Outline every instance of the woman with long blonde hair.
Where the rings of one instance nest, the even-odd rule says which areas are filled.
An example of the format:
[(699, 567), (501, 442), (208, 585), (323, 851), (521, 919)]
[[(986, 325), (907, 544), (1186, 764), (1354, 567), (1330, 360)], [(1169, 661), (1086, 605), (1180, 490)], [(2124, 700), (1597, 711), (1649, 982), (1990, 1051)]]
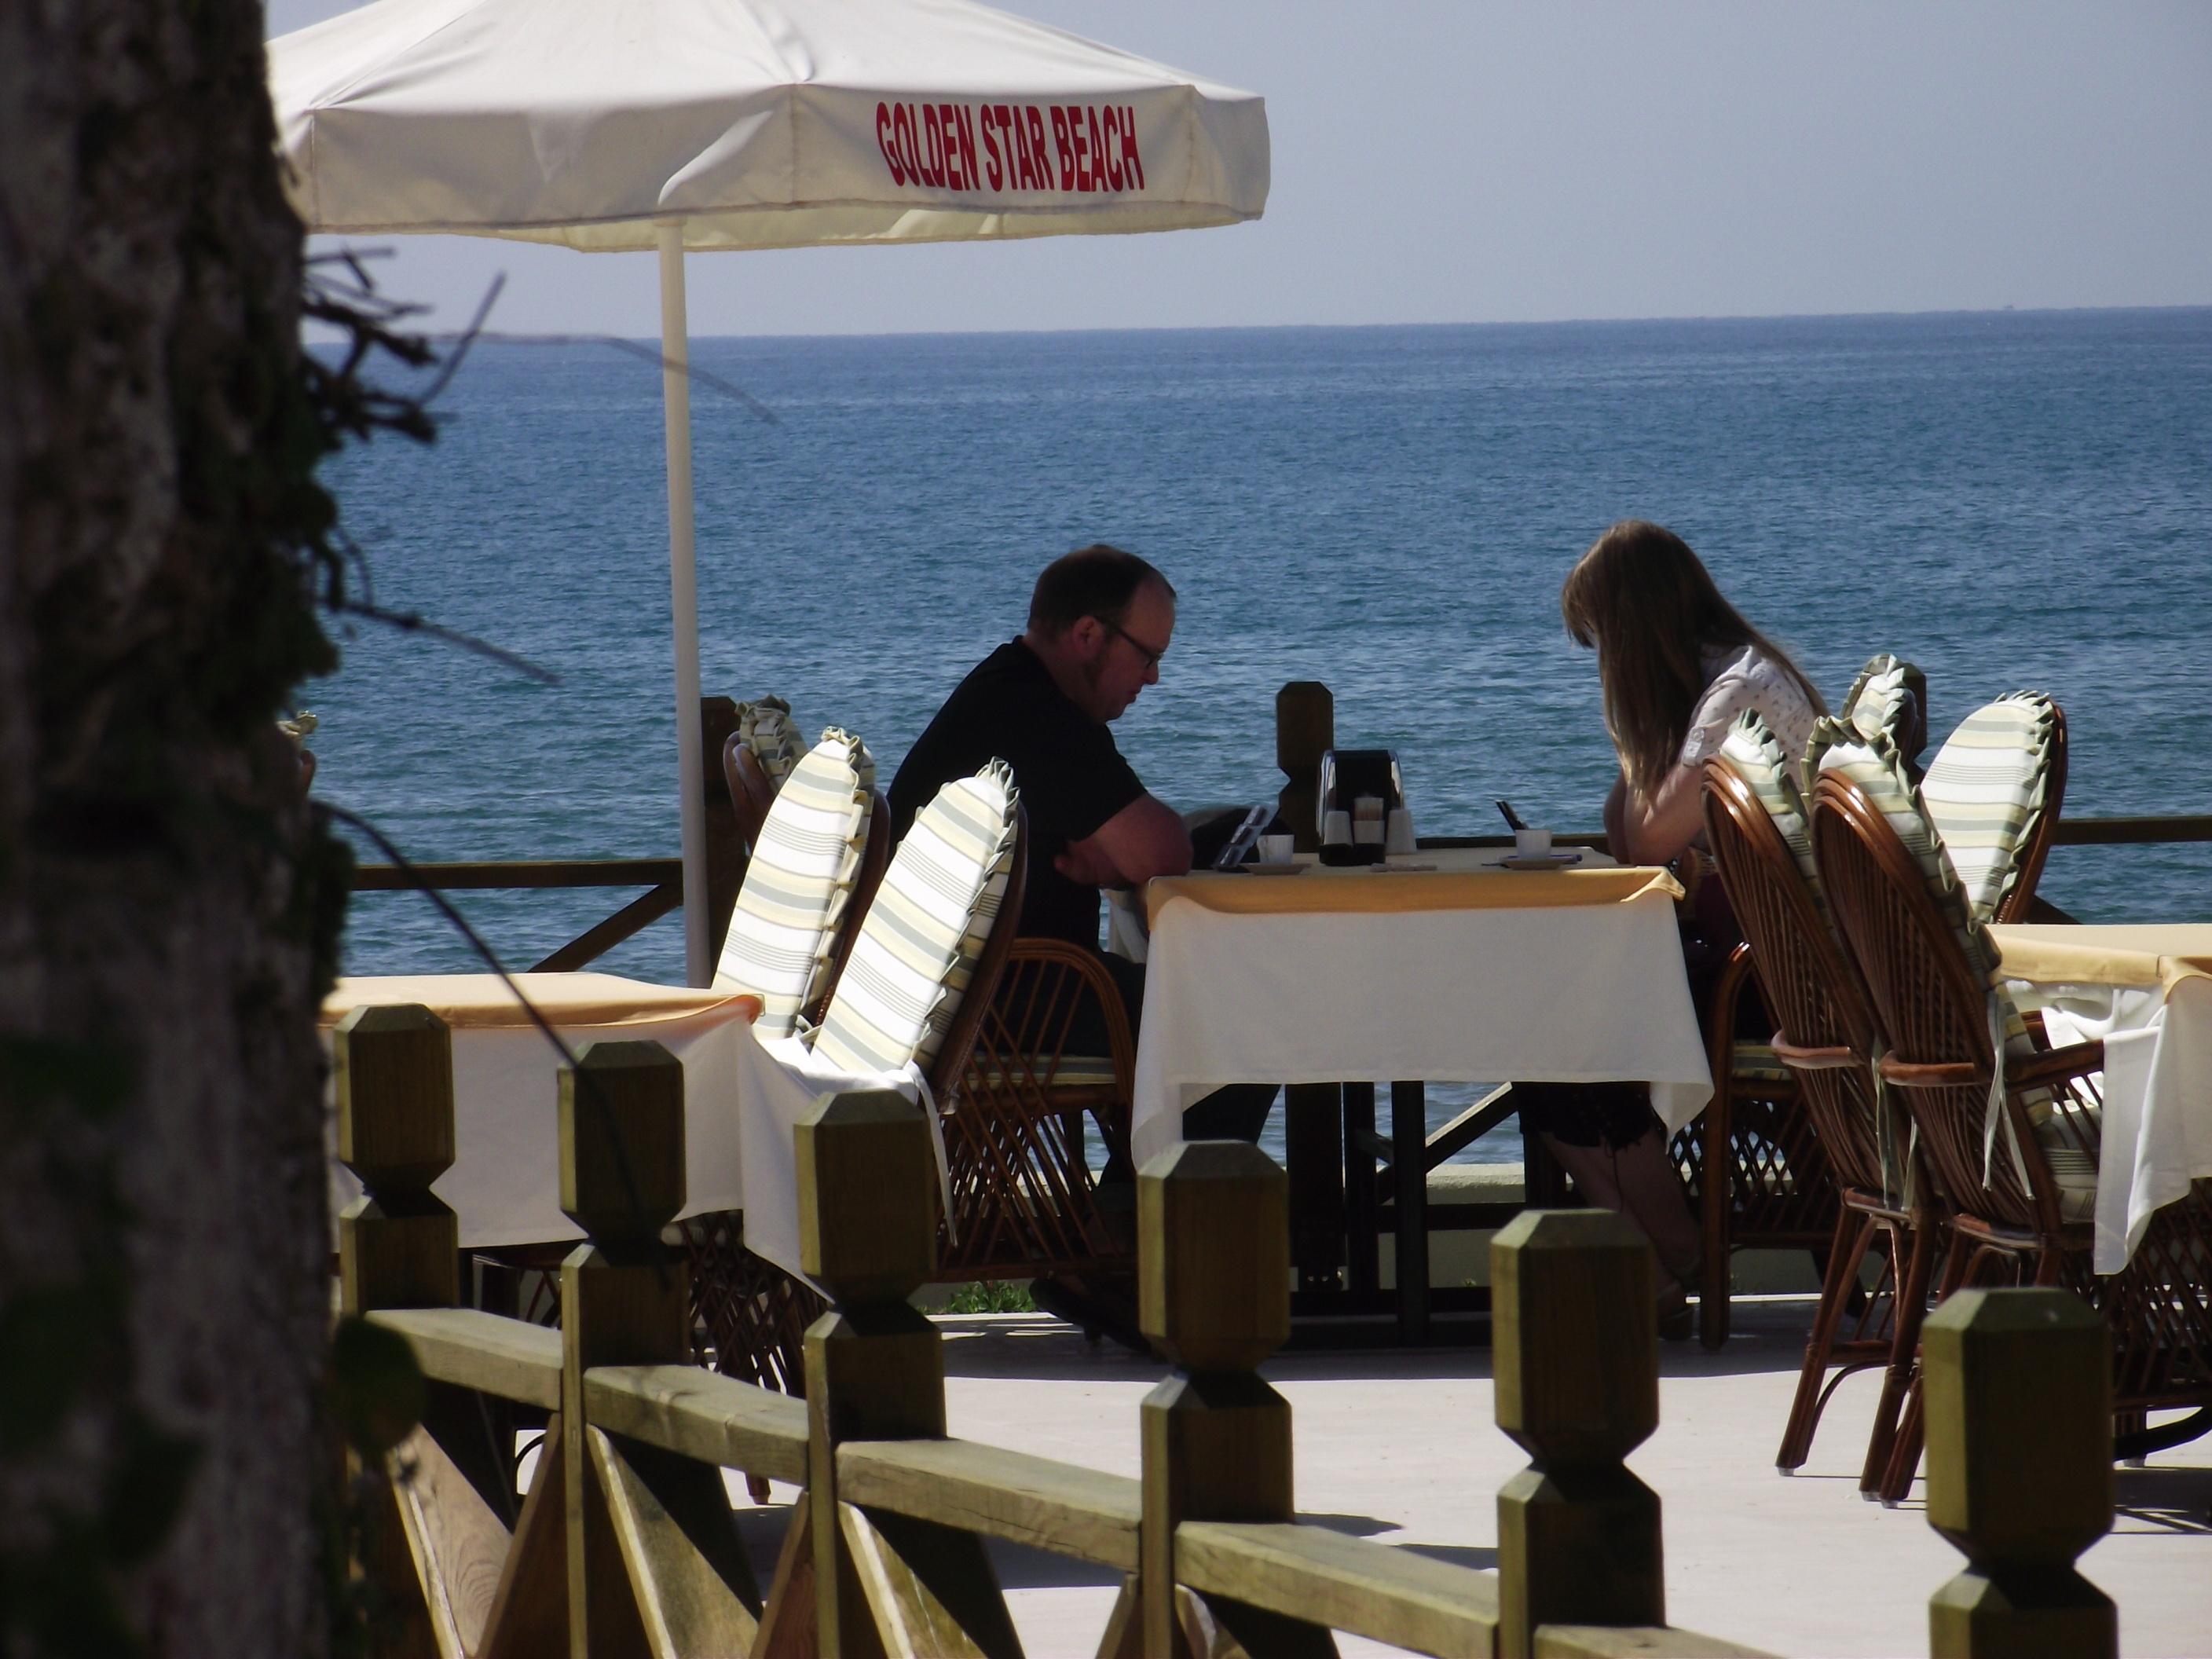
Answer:
[[(1753, 627), (1723, 598), (1700, 559), (1680, 537), (1657, 525), (1635, 520), (1614, 525), (1577, 561), (1561, 589), (1561, 611), (1571, 637), (1595, 651), (1606, 720), (1621, 767), (1603, 808), (1609, 852), (1623, 864), (1671, 864), (1702, 837), (1701, 766), (1746, 709), (1758, 710), (1793, 757), (1800, 756), (1823, 705), (1816, 690), (1785, 653)], [(1681, 1293), (1697, 1284), (1702, 1241), (1667, 1152), (1666, 1137), (1642, 1085), (1538, 1085), (1525, 1115), (1589, 1200), (1631, 1216), (1647, 1233), (1674, 1281), (1662, 1292), (1662, 1329), (1686, 1336), (1689, 1319)], [(1736, 933), (1718, 881), (1701, 884), (1696, 915), (1684, 919), (1685, 951), (1693, 997), (1702, 1016)]]

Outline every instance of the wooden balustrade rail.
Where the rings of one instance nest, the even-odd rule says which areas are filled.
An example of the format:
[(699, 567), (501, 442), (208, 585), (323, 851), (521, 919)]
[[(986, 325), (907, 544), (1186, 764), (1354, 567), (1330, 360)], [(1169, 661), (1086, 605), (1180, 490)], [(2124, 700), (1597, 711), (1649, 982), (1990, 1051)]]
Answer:
[[(407, 891), (424, 883), (441, 890), (540, 890), (644, 887), (647, 890), (532, 965), (532, 971), (571, 971), (586, 966), (684, 904), (681, 860), (674, 857), (580, 860), (476, 860), (418, 863), (405, 870), (390, 864), (362, 863), (353, 871), (353, 891)], [(1316, 848), (1315, 804), (1320, 757), (1334, 743), (1334, 701), (1328, 687), (1315, 681), (1284, 685), (1277, 698), (1278, 763), (1288, 778), (1278, 804), (1302, 851)], [(728, 698), (702, 699), (702, 750), (708, 771), (710, 945), (717, 955), (744, 870), (744, 851), (720, 774), (722, 744), (736, 725), (735, 704)], [(2062, 817), (2053, 837), (2057, 846), (2128, 846), (2212, 842), (2212, 815)], [(1510, 836), (1422, 836), (1424, 847), (1501, 847), (1510, 843)], [(1571, 830), (1554, 836), (1560, 847), (1604, 847), (1602, 832)]]
[[(339, 1152), (364, 1185), (340, 1221), (343, 1307), (407, 1337), (434, 1389), (425, 1423), (389, 1457), (392, 1554), (375, 1565), (404, 1615), (386, 1650), (484, 1659), (567, 1652), (575, 1658), (1020, 1654), (983, 1539), (1006, 1539), (1111, 1567), (1125, 1577), (1098, 1650), (1102, 1659), (1333, 1655), (1339, 1630), (1429, 1655), (1552, 1659), (1755, 1653), (1665, 1625), (1659, 1500), (1621, 1462), (1657, 1423), (1651, 1254), (1638, 1233), (1605, 1212), (1528, 1212), (1493, 1242), (1497, 1422), (1533, 1459), (1498, 1494), (1499, 1571), (1482, 1572), (1299, 1522), (1294, 1504), (1290, 1406), (1256, 1372), (1288, 1332), (1288, 1224), (1283, 1171), (1244, 1143), (1186, 1144), (1139, 1174), (1140, 1322), (1174, 1370), (1139, 1409), (1140, 1480), (947, 1437), (939, 1334), (907, 1298), (934, 1268), (937, 1185), (927, 1123), (895, 1094), (826, 1097), (797, 1130), (803, 1267), (835, 1299), (807, 1336), (805, 1401), (689, 1366), (684, 1266), (659, 1240), (684, 1194), (681, 1066), (654, 1043), (594, 1043), (560, 1080), (561, 1202), (586, 1236), (564, 1263), (559, 1333), (459, 1307), (455, 1218), (429, 1190), (453, 1155), (449, 1035), (423, 1008), (360, 1008), (336, 1032)], [(2098, 1318), (2069, 1292), (2031, 1290), (1955, 1297), (1926, 1327), (1929, 1518), (1969, 1563), (1930, 1602), (1931, 1651), (1940, 1656), (2113, 1652), (2112, 1607), (2072, 1566), (2112, 1518), (2108, 1362)], [(722, 1470), (769, 1475), (801, 1487), (774, 1578), (763, 1595), (738, 1544)], [(552, 1413), (529, 1494), (516, 1505), (509, 1444), (486, 1435), (477, 1394)]]

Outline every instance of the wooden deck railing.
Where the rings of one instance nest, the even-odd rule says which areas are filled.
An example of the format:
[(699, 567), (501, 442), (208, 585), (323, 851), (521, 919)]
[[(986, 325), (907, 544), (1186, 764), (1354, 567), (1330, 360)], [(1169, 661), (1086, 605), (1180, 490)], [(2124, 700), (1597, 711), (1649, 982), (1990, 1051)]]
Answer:
[[(1139, 1408), (1138, 1480), (946, 1437), (940, 1337), (906, 1298), (933, 1271), (937, 1184), (926, 1121), (891, 1094), (826, 1097), (797, 1130), (804, 1267), (835, 1298), (806, 1338), (805, 1402), (688, 1365), (684, 1265), (660, 1240), (684, 1193), (681, 1066), (655, 1044), (595, 1043), (560, 1084), (562, 1205), (587, 1236), (564, 1263), (560, 1332), (459, 1307), (457, 1221), (429, 1189), (453, 1155), (449, 1036), (423, 1008), (360, 1008), (337, 1031), (340, 1153), (365, 1187), (340, 1222), (343, 1309), (407, 1337), (433, 1389), (423, 1425), (392, 1456), (391, 1549), (375, 1567), (407, 1614), (390, 1650), (477, 1656), (1018, 1655), (1019, 1644), (982, 1540), (1000, 1537), (1105, 1566), (1124, 1577), (1097, 1651), (1106, 1658), (1333, 1654), (1335, 1629), (1434, 1656), (1750, 1655), (1751, 1649), (1665, 1626), (1659, 1500), (1622, 1463), (1658, 1420), (1652, 1256), (1627, 1224), (1600, 1212), (1528, 1213), (1494, 1243), (1496, 1418), (1533, 1459), (1498, 1495), (1498, 1572), (1479, 1572), (1298, 1522), (1292, 1485), (1291, 1408), (1256, 1371), (1287, 1333), (1289, 1257), (1283, 1172), (1249, 1145), (1194, 1142), (1152, 1164), (1139, 1176), (1140, 1322), (1175, 1370)], [(2101, 1326), (2066, 1292), (2028, 1290), (1955, 1297), (1926, 1327), (1929, 1517), (1970, 1562), (1931, 1601), (1931, 1650), (1940, 1655), (2114, 1652), (2112, 1607), (2071, 1565), (2111, 1522), (2109, 1385)], [(763, 1592), (747, 1564), (721, 1480), (729, 1468), (800, 1486), (774, 1578)], [(515, 1504), (509, 1434), (479, 1395), (552, 1413), (529, 1492)]]
[[(532, 965), (533, 971), (565, 971), (583, 968), (683, 904), (681, 860), (672, 858), (454, 861), (416, 864), (409, 871), (390, 864), (360, 864), (354, 873), (356, 892), (406, 891), (423, 882), (443, 890), (533, 890), (643, 887), (647, 890)], [(718, 955), (730, 909), (743, 876), (743, 851), (721, 773), (722, 746), (736, 724), (736, 705), (728, 698), (702, 699), (702, 750), (706, 762), (712, 951)], [(1278, 699), (1278, 762), (1291, 780), (1279, 797), (1286, 823), (1304, 826), (1313, 822), (1315, 780), (1321, 754), (1334, 743), (1334, 706), (1328, 688), (1312, 681), (1287, 684)], [(2057, 846), (2115, 846), (2212, 842), (2212, 815), (2062, 818), (2054, 835)], [(1443, 848), (1505, 846), (1510, 836), (1423, 836), (1422, 846)], [(1603, 832), (1573, 830), (1554, 837), (1562, 847), (1603, 847)]]

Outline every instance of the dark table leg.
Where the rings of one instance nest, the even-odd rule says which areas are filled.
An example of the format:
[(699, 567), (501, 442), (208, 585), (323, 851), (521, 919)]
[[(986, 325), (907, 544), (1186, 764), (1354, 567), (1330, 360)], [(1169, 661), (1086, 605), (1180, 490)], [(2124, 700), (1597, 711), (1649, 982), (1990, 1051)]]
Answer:
[(1349, 1289), (1356, 1297), (1372, 1297), (1379, 1293), (1379, 1218), (1376, 1195), (1376, 1162), (1371, 1146), (1376, 1125), (1375, 1091), (1372, 1083), (1348, 1083), (1342, 1085), (1345, 1215)]
[(1390, 1084), (1391, 1123), (1395, 1211), (1395, 1267), (1400, 1338), (1406, 1346), (1420, 1346), (1429, 1340), (1430, 1312), (1429, 1246), (1426, 1207), (1426, 1154), (1425, 1091), (1421, 1082), (1399, 1082)]
[(1530, 1129), (1525, 1115), (1521, 1121), (1523, 1147), (1524, 1207), (1531, 1209), (1549, 1209), (1566, 1206), (1569, 1199), (1565, 1173), (1550, 1154), (1540, 1135)]
[(1285, 1164), (1289, 1188), (1292, 1257), (1300, 1291), (1334, 1291), (1340, 1287), (1345, 1259), (1345, 1204), (1342, 1101), (1339, 1085), (1291, 1085), (1285, 1091)]

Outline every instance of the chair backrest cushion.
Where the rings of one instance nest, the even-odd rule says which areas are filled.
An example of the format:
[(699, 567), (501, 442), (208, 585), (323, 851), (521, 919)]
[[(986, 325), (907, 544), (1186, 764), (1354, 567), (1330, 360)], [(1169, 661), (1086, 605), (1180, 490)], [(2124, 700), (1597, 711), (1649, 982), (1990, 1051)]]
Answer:
[(780, 697), (770, 696), (737, 704), (738, 737), (752, 752), (770, 780), (779, 782), (787, 776), (801, 758), (804, 745), (797, 724), (792, 720), (789, 703)]
[(849, 738), (854, 747), (854, 763), (859, 787), (865, 793), (872, 792), (876, 787), (877, 763), (873, 756), (864, 742), (836, 727), (824, 727), (822, 736), (823, 741), (828, 741), (834, 736), (842, 739)]
[(1994, 953), (1969, 905), (1939, 830), (1923, 805), (1917, 787), (1911, 781), (1902, 752), (1886, 733), (1862, 734), (1856, 726), (1836, 716), (1819, 721), (1803, 761), (1808, 783), (1825, 771), (1836, 770), (1850, 779), (1888, 823), (1921, 871), (1929, 893), (1980, 981), (1988, 981)]
[(1785, 844), (1818, 904), (1823, 902), (1812, 845), (1808, 812), (1796, 771), (1775, 733), (1757, 710), (1747, 710), (1738, 718), (1723, 742), (1718, 756), (1752, 788)]
[[(1839, 771), (1856, 784), (1891, 826), (1918, 866), (1931, 896), (1965, 955), (1972, 972), (1993, 1000), (2005, 1055), (2024, 1056), (2036, 1052), (2036, 1045), (1996, 964), (1997, 952), (1983, 919), (1974, 914), (1937, 828), (1906, 777), (1902, 755), (1885, 735), (1865, 739), (1838, 720), (1823, 720), (1808, 752), (1808, 764)], [(2051, 1111), (2051, 1092), (2039, 1088), (2023, 1096), (2031, 1120), (2039, 1122)]]
[(897, 1071), (911, 1061), (927, 1069), (949, 1029), (989, 937), (1011, 872), (1018, 820), (1018, 796), (1010, 768), (994, 760), (972, 776), (953, 780), (919, 812), (897, 848), (872, 902), (813, 1044), (814, 1054), (856, 1075)]
[(766, 1008), (753, 1030), (763, 1040), (787, 1036), (817, 993), (834, 957), (840, 924), (851, 896), (867, 837), (871, 795), (860, 781), (858, 761), (865, 751), (858, 738), (830, 727), (817, 744), (788, 770), (763, 823), (738, 894), (714, 981), (715, 988), (761, 995)]
[(1885, 732), (1898, 747), (1908, 764), (1916, 759), (1926, 736), (1925, 677), (1916, 665), (1887, 652), (1871, 657), (1847, 691), (1838, 714), (1865, 737)]
[(2039, 691), (2019, 691), (1985, 705), (1968, 716), (1941, 746), (1920, 785), (1925, 811), (1936, 825), (1976, 919), (1993, 921), (2020, 881), (2025, 854), (2049, 809), (2057, 720), (2056, 704)]

